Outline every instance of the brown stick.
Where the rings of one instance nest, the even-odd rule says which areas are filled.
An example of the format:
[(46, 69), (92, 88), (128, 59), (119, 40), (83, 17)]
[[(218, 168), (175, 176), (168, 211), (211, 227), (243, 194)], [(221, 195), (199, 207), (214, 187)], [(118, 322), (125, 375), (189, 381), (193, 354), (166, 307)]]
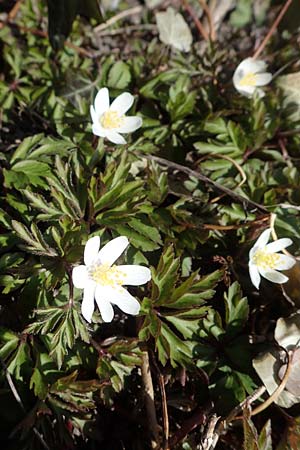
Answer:
[(151, 435), (151, 445), (153, 449), (158, 447), (159, 439), (158, 426), (154, 398), (154, 392), (149, 360), (149, 356), (147, 351), (142, 352), (142, 364), (141, 368), (143, 384), (144, 384), (145, 396), (145, 404), (148, 418), (149, 422), (149, 427)]
[[(5, 25), (9, 26), (13, 28), (16, 28), (23, 32), (46, 38), (48, 38), (48, 33), (44, 31), (38, 29), (30, 28), (22, 26), (19, 25), (9, 21), (4, 21), (0, 20), (0, 29), (4, 27)], [(68, 47), (71, 48), (78, 53), (85, 57), (93, 58), (93, 54), (92, 54), (83, 48), (79, 47), (72, 43), (66, 40), (64, 44)]]
[(252, 59), (256, 59), (261, 53), (269, 40), (279, 24), (287, 10), (291, 4), (293, 0), (287, 0), (276, 19), (271, 27), (269, 31), (255, 52)]
[(204, 424), (207, 420), (207, 418), (208, 410), (198, 409), (192, 416), (183, 423), (180, 429), (176, 431), (170, 439), (169, 442), (169, 447), (172, 448), (184, 439), (186, 435), (187, 435), (193, 430), (200, 425)]
[(190, 176), (194, 177), (205, 183), (210, 184), (214, 188), (219, 191), (225, 193), (241, 204), (250, 206), (253, 208), (257, 209), (266, 214), (269, 214), (269, 211), (263, 206), (236, 193), (222, 185), (214, 181), (202, 174), (185, 166), (172, 162), (163, 158), (158, 157), (154, 155), (142, 155), (142, 157), (149, 160), (153, 160), (162, 165), (166, 166), (166, 167), (175, 169), (185, 173)]
[(21, 5), (21, 2), (24, 0), (17, 0), (17, 1), (13, 7), (8, 14), (8, 21), (12, 21), (14, 19), (18, 12)]
[(209, 29), (209, 34), (211, 41), (215, 41), (216, 40), (216, 36), (215, 29), (211, 13), (211, 11), (206, 2), (206, 0), (199, 0), (199, 2), (204, 11), (205, 11), (207, 18)]
[(159, 384), (161, 393), (162, 401), (163, 425), (164, 424), (163, 428), (164, 430), (164, 438), (163, 449), (165, 450), (169, 450), (169, 421), (168, 414), (167, 401), (165, 389), (164, 377), (160, 372), (159, 374)]
[(206, 41), (209, 41), (209, 37), (208, 34), (204, 28), (202, 24), (195, 13), (195, 12), (191, 6), (189, 4), (187, 0), (181, 0), (183, 5), (186, 10), (190, 15), (193, 19), (198, 30), (202, 36)]
[(104, 30), (117, 22), (122, 19), (127, 17), (131, 17), (133, 15), (142, 13), (144, 7), (140, 6), (136, 6), (129, 9), (122, 11), (114, 16), (110, 18), (110, 19), (94, 28), (94, 32), (99, 33), (99, 32)]

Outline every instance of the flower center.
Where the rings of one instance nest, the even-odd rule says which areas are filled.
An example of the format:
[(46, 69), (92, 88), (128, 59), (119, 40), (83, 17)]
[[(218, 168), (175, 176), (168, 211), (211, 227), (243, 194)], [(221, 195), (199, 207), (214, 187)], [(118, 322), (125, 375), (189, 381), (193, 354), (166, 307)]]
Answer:
[(257, 79), (256, 75), (252, 72), (248, 72), (240, 79), (239, 84), (241, 86), (256, 86)]
[(110, 129), (117, 128), (121, 126), (124, 122), (124, 116), (119, 116), (118, 112), (111, 110), (107, 110), (100, 118), (100, 123), (103, 128)]
[(276, 269), (277, 264), (280, 260), (280, 256), (276, 253), (268, 253), (264, 248), (262, 249), (257, 250), (253, 257), (253, 260), (254, 264), (262, 269), (266, 270), (267, 269)]
[(88, 273), (90, 278), (98, 284), (104, 286), (114, 286), (118, 285), (121, 286), (124, 281), (123, 273), (116, 265), (110, 266), (107, 264), (94, 264), (88, 268)]

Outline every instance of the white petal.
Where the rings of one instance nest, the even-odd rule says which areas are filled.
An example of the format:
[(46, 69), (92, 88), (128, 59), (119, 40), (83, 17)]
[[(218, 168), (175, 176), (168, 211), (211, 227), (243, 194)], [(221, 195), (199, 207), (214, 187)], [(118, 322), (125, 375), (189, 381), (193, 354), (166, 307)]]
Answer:
[(99, 117), (96, 113), (94, 108), (92, 104), (90, 107), (90, 112), (92, 119), (94, 125), (97, 125), (99, 122)]
[(100, 246), (100, 237), (98, 236), (94, 236), (88, 240), (85, 246), (84, 255), (84, 261), (87, 266), (88, 266), (94, 262), (97, 258)]
[(86, 285), (84, 289), (83, 299), (81, 307), (81, 311), (84, 318), (90, 323), (91, 323), (92, 316), (94, 311), (94, 303), (95, 293), (96, 283), (92, 281), (89, 281)]
[(280, 251), (293, 244), (292, 240), (289, 238), (283, 238), (272, 242), (266, 246), (266, 251), (269, 253), (275, 253)]
[(109, 299), (105, 294), (105, 292), (102, 287), (98, 285), (96, 289), (95, 296), (96, 301), (103, 321), (106, 322), (111, 322), (113, 319), (114, 315), (114, 311)]
[(131, 107), (134, 101), (134, 98), (130, 93), (124, 92), (115, 99), (112, 103), (110, 107), (110, 110), (116, 111), (120, 116), (124, 115)]
[(122, 273), (124, 280), (122, 284), (127, 285), (136, 285), (136, 286), (145, 284), (146, 283), (151, 279), (151, 272), (149, 268), (143, 266), (135, 265), (119, 265), (118, 270), (122, 271)]
[(288, 277), (282, 274), (281, 273), (271, 269), (267, 270), (260, 269), (260, 272), (263, 277), (270, 281), (274, 283), (278, 283), (280, 284), (285, 283), (288, 281)]
[(257, 87), (255, 90), (255, 92), (258, 96), (259, 98), (263, 98), (265, 96), (265, 92), (261, 88)]
[(249, 257), (250, 261), (251, 261), (256, 252), (259, 248), (259, 246), (258, 248), (255, 244), (250, 250), (249, 253)]
[(255, 82), (256, 86), (264, 86), (268, 84), (269, 84), (272, 79), (272, 74), (267, 72), (266, 73), (262, 73), (256, 74), (255, 78)]
[(126, 144), (126, 140), (117, 132), (113, 130), (106, 130), (106, 135), (105, 137), (110, 141), (116, 144)]
[(253, 264), (250, 261), (249, 266), (249, 272), (251, 280), (253, 284), (256, 288), (257, 289), (259, 289), (259, 287), (261, 279), (257, 266)]
[(107, 132), (106, 131), (103, 127), (100, 126), (100, 123), (99, 125), (93, 124), (92, 129), (94, 135), (102, 137), (106, 137)]
[(245, 59), (237, 66), (236, 71), (241, 71), (245, 73), (250, 73), (248, 72), (257, 73), (262, 72), (266, 70), (267, 64), (262, 60), (257, 60), (253, 58), (250, 57)]
[(294, 265), (296, 262), (296, 260), (292, 257), (287, 255), (279, 254), (280, 258), (279, 262), (276, 263), (276, 265), (275, 269), (278, 270), (287, 270), (294, 266)]
[(235, 84), (234, 82), (235, 87), (238, 91), (239, 92), (243, 95), (248, 96), (246, 97), (251, 97), (254, 93), (257, 88), (254, 86), (241, 86), (237, 83)]
[(260, 248), (265, 247), (270, 237), (271, 231), (270, 227), (262, 232), (260, 236), (257, 240), (255, 244), (255, 246), (259, 247)]
[(76, 288), (83, 289), (86, 285), (88, 281), (88, 273), (87, 269), (85, 265), (79, 265), (81, 266), (74, 267), (72, 273), (72, 279), (73, 283)]
[(124, 251), (129, 244), (127, 237), (123, 236), (121, 236), (114, 239), (109, 242), (100, 250), (98, 255), (99, 261), (101, 264), (105, 264), (112, 265), (119, 257)]
[(114, 287), (108, 286), (104, 286), (106, 287), (101, 287), (101, 291), (104, 298), (109, 299), (110, 302), (116, 305), (125, 313), (133, 315), (137, 315), (140, 310), (140, 305), (136, 298), (131, 295), (127, 290), (123, 288), (118, 286)]
[(119, 127), (114, 130), (118, 132), (119, 133), (129, 133), (133, 132), (142, 126), (142, 118), (141, 118), (137, 116), (128, 116), (123, 118), (123, 124)]
[(107, 88), (103, 88), (101, 89), (100, 89), (95, 98), (94, 104), (95, 108), (96, 116), (97, 114), (98, 118), (105, 112), (109, 109), (109, 103), (110, 105), (109, 96), (109, 92)]

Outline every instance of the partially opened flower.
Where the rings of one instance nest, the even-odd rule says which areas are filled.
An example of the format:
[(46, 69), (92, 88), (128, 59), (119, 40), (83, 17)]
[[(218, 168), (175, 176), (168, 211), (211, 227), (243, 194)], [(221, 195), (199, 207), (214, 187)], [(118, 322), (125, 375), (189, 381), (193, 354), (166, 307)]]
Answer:
[(117, 237), (109, 242), (100, 250), (100, 237), (96, 236), (89, 239), (86, 244), (84, 254), (84, 261), (85, 265), (76, 266), (73, 270), (72, 277), (75, 287), (84, 290), (81, 310), (85, 319), (90, 323), (94, 309), (94, 301), (96, 301), (100, 311), (103, 321), (107, 322), (111, 322), (114, 316), (113, 304), (118, 306), (123, 312), (133, 315), (138, 315), (140, 308), (140, 304), (127, 290), (123, 288), (123, 285), (132, 285), (134, 286), (143, 285), (151, 279), (151, 273), (149, 268), (136, 265), (122, 265), (116, 266), (114, 263), (124, 251), (129, 243), (128, 239), (124, 236)]
[(261, 60), (257, 60), (253, 58), (249, 57), (242, 61), (237, 67), (234, 73), (233, 78), (233, 83), (235, 88), (243, 95), (250, 97), (254, 94), (255, 91), (259, 93), (260, 96), (264, 96), (264, 93), (261, 87), (266, 85), (270, 82), (272, 78), (272, 74), (266, 71), (267, 66), (265, 62)]
[(130, 133), (142, 126), (142, 119), (137, 116), (125, 116), (125, 113), (132, 107), (135, 98), (129, 93), (125, 92), (118, 96), (110, 106), (109, 92), (107, 88), (100, 89), (95, 98), (94, 105), (90, 105), (90, 111), (93, 123), (92, 130), (95, 135), (106, 138), (110, 141), (116, 144), (124, 144), (127, 142), (121, 134), (125, 133)]
[(288, 277), (277, 271), (290, 269), (296, 262), (294, 258), (288, 255), (283, 254), (279, 252), (292, 244), (292, 240), (288, 238), (285, 238), (277, 240), (268, 244), (269, 237), (272, 229), (268, 228), (263, 232), (249, 252), (249, 271), (251, 280), (254, 286), (258, 289), (261, 281), (261, 276), (274, 283), (284, 283), (288, 281)]

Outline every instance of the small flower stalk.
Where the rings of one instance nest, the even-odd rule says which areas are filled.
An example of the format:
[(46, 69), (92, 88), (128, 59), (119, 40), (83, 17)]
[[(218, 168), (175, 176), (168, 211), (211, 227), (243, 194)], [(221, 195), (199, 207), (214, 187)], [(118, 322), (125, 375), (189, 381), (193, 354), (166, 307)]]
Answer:
[(290, 269), (296, 263), (295, 259), (291, 256), (280, 253), (281, 251), (292, 244), (292, 240), (288, 238), (282, 238), (268, 244), (271, 232), (271, 227), (263, 232), (249, 252), (249, 272), (252, 283), (258, 290), (261, 282), (261, 276), (272, 282), (281, 284), (288, 282), (288, 277), (278, 271)]
[(83, 298), (81, 309), (83, 317), (91, 324), (96, 300), (103, 322), (112, 322), (114, 315), (113, 305), (117, 305), (123, 312), (132, 315), (137, 315), (140, 310), (140, 303), (122, 286), (127, 285), (138, 286), (147, 283), (151, 278), (151, 273), (149, 268), (137, 265), (115, 265), (114, 263), (125, 250), (129, 244), (128, 239), (124, 236), (117, 237), (109, 242), (100, 250), (100, 237), (96, 236), (89, 239), (86, 244), (84, 252), (84, 265), (80, 265), (74, 268), (72, 274), (73, 283), (76, 288), (83, 289)]
[(249, 97), (253, 96), (256, 91), (261, 98), (265, 95), (263, 90), (261, 87), (269, 84), (272, 79), (272, 74), (266, 71), (267, 65), (263, 60), (257, 60), (250, 57), (243, 60), (237, 67), (234, 73), (233, 78), (233, 82), (234, 86), (239, 93), (245, 96)]
[(130, 109), (134, 102), (134, 98), (130, 93), (125, 92), (120, 95), (110, 104), (109, 93), (107, 88), (100, 89), (95, 98), (94, 105), (89, 106), (93, 124), (92, 129), (94, 134), (107, 139), (111, 142), (117, 144), (126, 144), (126, 141), (122, 135), (133, 132), (142, 126), (142, 119), (137, 116), (125, 116), (126, 112)]

